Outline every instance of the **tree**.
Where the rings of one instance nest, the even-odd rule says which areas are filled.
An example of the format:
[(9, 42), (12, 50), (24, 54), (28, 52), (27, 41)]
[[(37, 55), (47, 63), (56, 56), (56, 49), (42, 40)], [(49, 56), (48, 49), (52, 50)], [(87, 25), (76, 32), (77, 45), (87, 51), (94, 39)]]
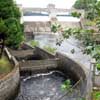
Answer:
[[(2, 28), (0, 29), (0, 33), (6, 34), (7, 36), (5, 39), (5, 43), (6, 45), (11, 47), (14, 48), (18, 48), (23, 40), (24, 38), (23, 30), (22, 26), (24, 26), (20, 24), (20, 17), (21, 15), (19, 9), (13, 0), (0, 0), (0, 18), (2, 18), (3, 22), (1, 20), (1, 24)], [(5, 30), (5, 27), (7, 27), (7, 31), (5, 32), (1, 32)], [(4, 21), (5, 25), (2, 24)]]
[(21, 13), (20, 15), (19, 9), (16, 5), (13, 0), (0, 0), (0, 18), (5, 19), (7, 19), (13, 17), (17, 19), (20, 19)]
[(7, 36), (6, 32), (7, 34), (7, 28), (4, 21), (1, 19), (0, 20), (0, 51), (1, 49), (0, 53), (0, 57), (1, 59), (4, 48), (5, 42), (5, 37)]
[(21, 26), (17, 20), (18, 19), (12, 18), (8, 18), (10, 19), (7, 19), (5, 23), (6, 23), (6, 25), (8, 28), (7, 36), (8, 38), (6, 40), (6, 45), (11, 47), (12, 48), (16, 49), (21, 45), (19, 44), (23, 41), (21, 40), (24, 40), (24, 36), (21, 28), (20, 29)]
[(79, 9), (83, 9), (87, 10), (90, 4), (95, 3), (98, 1), (96, 0), (77, 0), (74, 5), (74, 8)]

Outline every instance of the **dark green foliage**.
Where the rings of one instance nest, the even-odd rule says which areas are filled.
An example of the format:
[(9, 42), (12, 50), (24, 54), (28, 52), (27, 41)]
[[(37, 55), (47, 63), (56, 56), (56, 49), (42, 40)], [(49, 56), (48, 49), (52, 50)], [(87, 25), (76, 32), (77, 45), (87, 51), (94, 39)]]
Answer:
[(13, 0), (0, 0), (0, 18), (4, 21), (0, 21), (1, 26), (3, 22), (5, 24), (1, 27), (0, 28), (0, 33), (6, 34), (6, 39), (5, 37), (6, 42), (5, 40), (6, 45), (11, 47), (14, 48), (18, 48), (22, 42), (24, 38), (23, 31), (23, 25), (20, 24), (20, 17), (21, 15), (19, 9), (16, 5)]
[(7, 36), (7, 33), (8, 29), (6, 25), (5, 24), (4, 20), (0, 19), (0, 36), (2, 34), (6, 36)]
[(79, 9), (86, 9), (84, 10), (88, 9), (89, 5), (92, 3), (96, 3), (98, 1), (96, 0), (77, 0), (74, 5), (74, 8)]
[(71, 81), (68, 79), (69, 80), (65, 80), (63, 84), (61, 85), (61, 89), (64, 90), (71, 90), (72, 84), (71, 86)]
[(64, 29), (62, 34), (64, 38), (69, 38), (69, 37), (72, 33), (72, 29), (70, 28), (66, 28)]
[(81, 13), (76, 12), (72, 12), (71, 15), (74, 17), (80, 18), (81, 14)]
[(100, 91), (94, 91), (93, 94), (93, 100), (100, 100)]
[(20, 19), (21, 13), (20, 15), (19, 9), (13, 1), (14, 0), (0, 0), (0, 18), (5, 19), (7, 19), (11, 17), (16, 17), (14, 18)]
[(100, 62), (97, 62), (96, 66), (99, 71), (100, 69)]
[(55, 33), (61, 28), (61, 25), (60, 25), (56, 23), (54, 24), (52, 24), (51, 27), (51, 31)]
[(7, 36), (7, 28), (4, 21), (1, 19), (0, 20), (0, 58), (1, 58), (4, 50), (5, 40), (5, 39)]
[(21, 26), (18, 20), (14, 18), (11, 18), (6, 20), (6, 24), (8, 28), (7, 36), (8, 38), (6, 40), (6, 45), (7, 45), (13, 48), (17, 49), (20, 45), (19, 45), (22, 41), (24, 38), (23, 32), (22, 31)]
[(100, 1), (96, 2), (90, 2), (92, 3), (88, 4), (88, 8), (87, 6), (85, 17), (90, 20), (93, 20), (99, 17), (100, 17)]
[(95, 3), (89, 5), (87, 10), (86, 13), (86, 18), (90, 20), (93, 20), (98, 17), (98, 14), (100, 17), (100, 6), (99, 2)]

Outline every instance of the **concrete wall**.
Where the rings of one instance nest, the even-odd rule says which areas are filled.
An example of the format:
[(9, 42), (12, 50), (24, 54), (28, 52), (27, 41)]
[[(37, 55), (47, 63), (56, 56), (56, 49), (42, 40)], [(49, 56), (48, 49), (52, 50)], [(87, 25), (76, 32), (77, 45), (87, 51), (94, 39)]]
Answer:
[(8, 55), (8, 59), (14, 64), (14, 67), (12, 71), (11, 72), (0, 79), (0, 100), (14, 100), (14, 98), (18, 91), (19, 83), (20, 83), (19, 80), (20, 82), (19, 69), (19, 65), (13, 56), (12, 57), (6, 48), (5, 50), (6, 54)]
[(44, 71), (49, 69), (53, 69), (57, 68), (58, 65), (57, 64), (58, 59), (47, 59), (43, 60), (31, 60), (23, 62), (20, 62), (20, 71), (27, 71), (36, 72), (38, 69), (41, 73), (41, 70), (45, 70)]
[(45, 50), (42, 49), (38, 47), (35, 47), (34, 53), (37, 55), (39, 55), (44, 59), (48, 59), (55, 58), (55, 56), (54, 55), (49, 53)]
[(76, 62), (68, 56), (61, 53), (57, 53), (56, 56), (57, 57), (60, 59), (58, 63), (58, 67), (61, 69), (63, 69), (67, 71), (71, 71), (74, 75), (75, 73), (75, 76), (78, 78), (76, 79), (81, 79), (81, 78), (85, 79), (86, 77), (86, 71), (82, 68), (85, 67), (81, 65), (77, 62)]
[(24, 22), (24, 32), (27, 32), (25, 33), (30, 32), (32, 32), (24, 35), (29, 35), (33, 33), (34, 35), (34, 32), (51, 32), (51, 22), (49, 21), (44, 21), (46, 22), (42, 21), (44, 22), (40, 21), (42, 22), (36, 21), (34, 21), (30, 22)]
[(91, 73), (86, 69), (85, 68), (82, 64), (79, 63), (74, 61), (73, 59), (68, 56), (61, 53), (57, 53), (56, 56), (57, 57), (60, 59), (58, 63), (58, 68), (64, 72), (71, 72), (69, 74), (73, 76), (71, 77), (75, 79), (73, 80), (79, 81), (77, 80), (82, 79), (82, 81), (80, 85), (81, 95), (82, 96), (86, 98), (86, 100), (91, 100), (91, 96), (92, 86)]
[(54, 13), (61, 12), (70, 12), (72, 10), (68, 9), (65, 9), (61, 8), (49, 7), (49, 6), (46, 8), (32, 8), (24, 7), (26, 8), (23, 7), (22, 9), (23, 13), (28, 12), (49, 12), (47, 13), (56, 12)]

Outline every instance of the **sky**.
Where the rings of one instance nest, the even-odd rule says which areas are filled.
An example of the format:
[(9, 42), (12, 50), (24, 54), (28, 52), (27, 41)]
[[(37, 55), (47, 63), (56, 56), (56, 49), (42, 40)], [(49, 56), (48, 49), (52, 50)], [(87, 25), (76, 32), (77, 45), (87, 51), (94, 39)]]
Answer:
[(75, 2), (77, 0), (17, 0), (15, 1), (19, 4), (22, 4), (23, 7), (38, 7), (42, 8), (47, 7), (48, 4), (55, 4), (56, 8), (65, 8), (70, 9)]

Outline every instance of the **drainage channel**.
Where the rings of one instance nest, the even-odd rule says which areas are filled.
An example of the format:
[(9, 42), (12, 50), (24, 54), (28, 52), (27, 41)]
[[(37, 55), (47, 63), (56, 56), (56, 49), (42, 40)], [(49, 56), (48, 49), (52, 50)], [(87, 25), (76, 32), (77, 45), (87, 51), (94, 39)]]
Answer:
[[(23, 77), (21, 79), (21, 86), (20, 91), (17, 98), (14, 100), (59, 100), (61, 96), (62, 97), (65, 94), (68, 92), (66, 90), (62, 90), (61, 87), (61, 86), (65, 80), (69, 79), (71, 80), (71, 84), (73, 85), (76, 83), (68, 76), (67, 76), (61, 72), (59, 71), (51, 71), (48, 73), (36, 74), (31, 76)], [(75, 100), (75, 96), (77, 95), (77, 90), (75, 90), (73, 94), (73, 92), (67, 96), (66, 96), (60, 100)]]

